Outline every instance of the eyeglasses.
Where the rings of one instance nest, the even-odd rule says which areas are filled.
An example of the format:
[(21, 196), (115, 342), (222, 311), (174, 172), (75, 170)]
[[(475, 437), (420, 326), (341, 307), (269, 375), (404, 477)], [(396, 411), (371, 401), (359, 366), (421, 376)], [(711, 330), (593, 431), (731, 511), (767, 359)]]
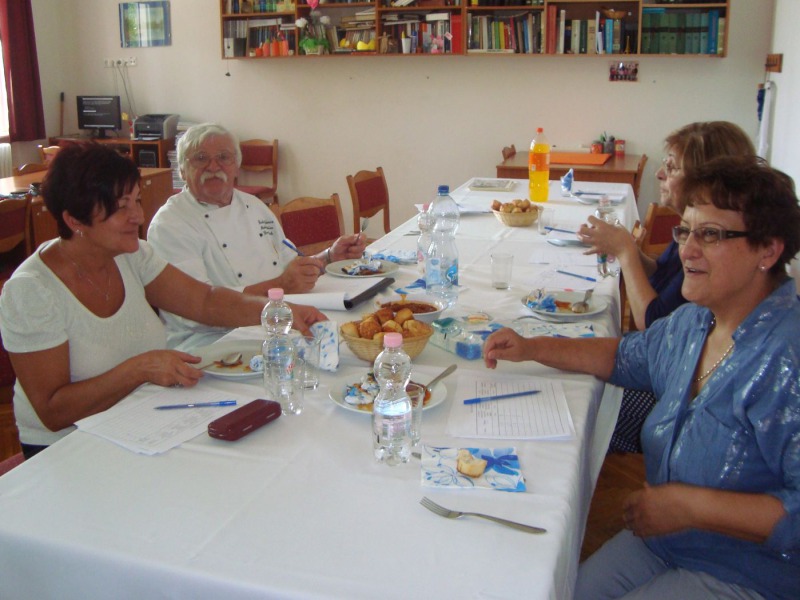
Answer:
[(204, 152), (200, 152), (188, 158), (191, 165), (196, 168), (203, 168), (209, 165), (213, 159), (218, 164), (224, 166), (229, 166), (233, 165), (236, 159), (236, 155), (232, 152), (224, 151), (213, 155), (211, 155)]
[(681, 171), (681, 167), (676, 166), (674, 162), (671, 157), (663, 157), (662, 160), (662, 167), (664, 170), (667, 177), (671, 177), (675, 175)]
[(674, 241), (680, 245), (684, 245), (687, 241), (691, 233), (699, 243), (704, 246), (717, 245), (720, 241), (733, 238), (748, 237), (750, 232), (740, 231), (730, 231), (722, 228), (709, 226), (702, 226), (692, 230), (687, 227), (681, 225), (672, 227), (672, 233)]

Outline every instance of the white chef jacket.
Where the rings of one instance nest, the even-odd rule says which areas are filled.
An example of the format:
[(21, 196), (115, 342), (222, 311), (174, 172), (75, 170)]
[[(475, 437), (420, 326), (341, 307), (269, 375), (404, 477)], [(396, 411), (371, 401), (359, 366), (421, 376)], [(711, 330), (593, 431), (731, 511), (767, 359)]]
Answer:
[[(242, 291), (246, 286), (278, 277), (297, 254), (282, 243), (285, 236), (277, 218), (260, 199), (235, 189), (229, 206), (222, 207), (197, 201), (186, 186), (181, 192), (171, 197), (155, 214), (148, 229), (148, 240), (158, 255), (191, 276), (206, 283)], [(187, 349), (211, 343), (226, 333), (228, 329), (201, 324), (161, 310), (167, 329), (167, 343), (170, 348)]]

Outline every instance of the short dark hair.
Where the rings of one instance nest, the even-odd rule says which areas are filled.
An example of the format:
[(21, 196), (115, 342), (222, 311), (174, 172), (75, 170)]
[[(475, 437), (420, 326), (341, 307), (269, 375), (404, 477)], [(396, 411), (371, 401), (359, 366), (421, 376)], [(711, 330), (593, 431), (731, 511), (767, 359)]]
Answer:
[(63, 217), (64, 210), (84, 225), (91, 225), (94, 214), (99, 209), (106, 220), (119, 209), (117, 203), (119, 198), (133, 189), (140, 179), (139, 169), (131, 159), (120, 154), (109, 146), (96, 143), (73, 143), (62, 148), (55, 156), (44, 179), (41, 191), (47, 208), (56, 221), (60, 238), (70, 239), (74, 233), (66, 224)]
[(762, 158), (743, 156), (728, 156), (716, 158), (696, 167), (695, 171), (685, 178), (684, 190), (689, 206), (711, 204), (720, 209), (741, 212), (748, 234), (747, 241), (752, 247), (762, 246), (774, 238), (784, 242), (783, 254), (771, 269), (772, 274), (785, 274), (786, 266), (800, 250), (800, 210), (793, 180), (786, 174), (769, 166)]

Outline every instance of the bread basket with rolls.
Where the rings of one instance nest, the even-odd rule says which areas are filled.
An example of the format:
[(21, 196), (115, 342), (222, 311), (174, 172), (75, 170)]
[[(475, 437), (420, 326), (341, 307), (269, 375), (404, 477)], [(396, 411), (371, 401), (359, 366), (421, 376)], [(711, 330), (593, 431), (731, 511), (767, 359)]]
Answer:
[(359, 358), (372, 363), (383, 348), (383, 337), (386, 333), (395, 332), (403, 334), (403, 349), (412, 359), (419, 355), (425, 347), (433, 332), (433, 328), (428, 324), (414, 318), (414, 313), (406, 307), (396, 312), (389, 307), (384, 307), (372, 313), (363, 315), (361, 320), (344, 323), (340, 328), (340, 335), (352, 352)]
[(537, 220), (539, 212), (537, 206), (527, 199), (517, 199), (502, 204), (499, 200), (493, 200), (491, 207), (493, 213), (498, 220), (505, 225), (511, 227), (523, 227), (532, 225)]

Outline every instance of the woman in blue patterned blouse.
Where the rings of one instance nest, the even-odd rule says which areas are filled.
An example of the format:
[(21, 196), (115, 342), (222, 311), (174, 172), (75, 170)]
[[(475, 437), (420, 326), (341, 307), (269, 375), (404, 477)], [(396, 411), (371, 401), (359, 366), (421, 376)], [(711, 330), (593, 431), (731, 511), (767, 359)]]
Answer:
[(604, 338), (573, 340), (553, 338), (523, 339), (507, 328), (489, 336), (485, 348), (485, 364), (493, 369), (499, 360), (535, 360), (560, 369), (590, 373), (620, 386), (653, 391), (659, 400), (645, 422), (642, 434), (647, 483), (623, 502), (625, 529), (580, 566), (575, 598), (796, 598), (800, 587), (800, 306), (793, 281), (786, 274), (786, 265), (800, 250), (800, 207), (790, 178), (752, 157), (729, 157), (712, 160), (684, 181), (688, 205), (674, 233), (684, 270), (682, 292), (689, 302), (645, 330), (620, 339)]

